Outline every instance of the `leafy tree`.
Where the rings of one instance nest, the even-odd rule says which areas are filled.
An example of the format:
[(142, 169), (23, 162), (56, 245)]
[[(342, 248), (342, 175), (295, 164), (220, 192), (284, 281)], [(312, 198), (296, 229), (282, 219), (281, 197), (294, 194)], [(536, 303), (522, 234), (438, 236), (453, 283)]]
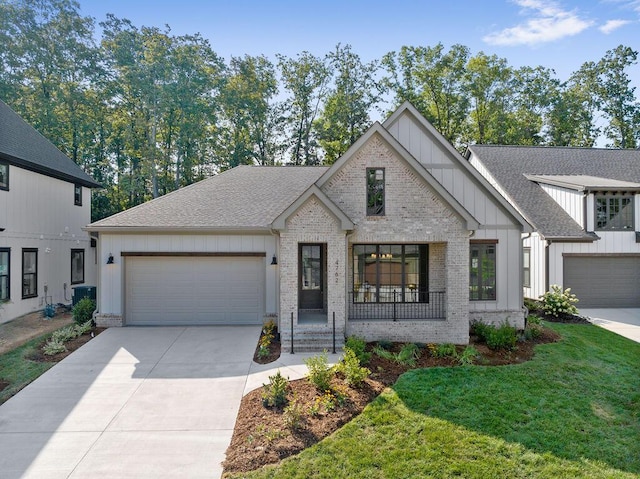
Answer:
[(385, 79), (385, 84), (396, 95), (396, 104), (408, 100), (453, 144), (459, 144), (466, 120), (469, 102), (469, 98), (465, 83), (465, 65), (469, 57), (469, 49), (463, 45), (455, 44), (446, 53), (443, 46), (440, 42), (434, 47), (402, 47), (399, 53), (392, 52), (385, 55), (382, 62), (389, 74)]
[(627, 72), (628, 67), (637, 63), (638, 52), (628, 47), (621, 45), (612, 50), (607, 51), (605, 55), (595, 66), (597, 78), (597, 92), (599, 99), (599, 105), (609, 121), (604, 130), (605, 135), (611, 142), (609, 146), (616, 148), (637, 148), (640, 144), (640, 103), (635, 100), (635, 87), (630, 86), (631, 81)]
[(279, 123), (278, 117), (272, 114), (270, 100), (278, 93), (274, 66), (265, 56), (247, 56), (241, 57), (232, 57), (221, 91), (220, 98), (222, 112), (223, 130), (220, 154), (220, 168), (225, 169), (244, 164), (256, 164), (264, 165), (273, 164), (275, 159), (272, 155), (275, 149), (273, 144), (276, 140), (274, 133)]
[(285, 103), (285, 107), (289, 113), (287, 117), (288, 142), (291, 146), (290, 153), (291, 162), (296, 165), (313, 165), (318, 163), (318, 156), (316, 150), (317, 144), (312, 127), (326, 93), (330, 76), (330, 72), (325, 60), (314, 56), (305, 50), (294, 59), (277, 55), (283, 86), (291, 95)]
[(320, 144), (325, 152), (324, 163), (331, 164), (345, 152), (362, 134), (369, 126), (370, 120), (369, 113), (371, 108), (380, 100), (380, 90), (375, 78), (377, 67), (377, 62), (363, 63), (358, 55), (352, 52), (350, 45), (342, 46), (338, 44), (335, 50), (326, 57), (328, 62), (336, 72), (333, 86), (328, 95), (321, 115), (314, 124)]

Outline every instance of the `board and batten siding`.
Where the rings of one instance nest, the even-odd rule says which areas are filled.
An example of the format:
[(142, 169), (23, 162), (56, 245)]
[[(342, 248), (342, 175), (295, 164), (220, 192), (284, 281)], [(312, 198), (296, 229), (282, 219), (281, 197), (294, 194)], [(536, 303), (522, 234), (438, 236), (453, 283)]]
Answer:
[(482, 226), (472, 235), (471, 240), (498, 240), (496, 261), (497, 301), (470, 301), (470, 319), (478, 319), (482, 316), (486, 321), (499, 322), (509, 318), (511, 322), (519, 325), (522, 321), (522, 299), (523, 299), (521, 270), (522, 258), (521, 225), (517, 223), (487, 188), (496, 187), (486, 177), (487, 185), (477, 178), (459, 162), (467, 160), (456, 158), (422, 125), (406, 112), (388, 126), (388, 130), (429, 172), (436, 180), (456, 198), (459, 203), (477, 219)]
[[(86, 187), (82, 187), (83, 197), (82, 206), (74, 205), (74, 183), (68, 182), (10, 165), (10, 187), (8, 191), (0, 190), (0, 228), (5, 228), (0, 234), (0, 248), (11, 248), (10, 263), (10, 301), (1, 306), (0, 322), (4, 322), (30, 312), (41, 310), (45, 305), (44, 285), (47, 285), (46, 302), (67, 304), (71, 302), (72, 288), (82, 284), (71, 284), (71, 249), (83, 249), (85, 253), (84, 285), (96, 285), (96, 248), (90, 247), (90, 236), (81, 228), (90, 223), (91, 201), (91, 190)], [(34, 248), (38, 250), (38, 271), (37, 298), (22, 299), (22, 248)]]
[(545, 250), (546, 241), (536, 232), (527, 237), (523, 241), (523, 247), (531, 249), (530, 264), (531, 275), (530, 280), (531, 287), (523, 289), (525, 298), (538, 299), (546, 290), (546, 273)]
[(523, 327), (522, 315), (515, 315), (509, 312), (521, 312), (523, 297), (521, 268), (517, 266), (522, 264), (522, 242), (520, 230), (515, 228), (509, 229), (478, 229), (471, 240), (497, 240), (496, 249), (496, 285), (497, 297), (495, 301), (469, 301), (470, 319), (484, 320), (486, 322), (500, 323), (508, 319), (511, 324)]
[(540, 187), (557, 203), (567, 212), (575, 222), (584, 227), (585, 219), (584, 215), (585, 211), (584, 192), (572, 190), (553, 185), (539, 184)]
[[(104, 265), (101, 269), (98, 287), (98, 310), (100, 314), (121, 317), (124, 313), (125, 292), (124, 283), (126, 272), (126, 257), (121, 256), (121, 252), (154, 253), (264, 253), (265, 273), (265, 314), (278, 313), (278, 295), (277, 266), (271, 266), (272, 255), (279, 255), (277, 240), (274, 235), (248, 234), (243, 235), (187, 234), (122, 234), (100, 233), (99, 250), (99, 259)], [(114, 264), (106, 265), (107, 258), (111, 253), (114, 258)]]

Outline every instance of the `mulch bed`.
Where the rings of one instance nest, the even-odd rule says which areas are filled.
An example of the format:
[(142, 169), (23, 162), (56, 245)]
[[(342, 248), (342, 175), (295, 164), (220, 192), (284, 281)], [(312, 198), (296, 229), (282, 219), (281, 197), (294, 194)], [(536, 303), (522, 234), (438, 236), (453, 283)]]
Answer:
[(0, 380), (0, 391), (4, 390), (4, 389), (10, 385), (10, 383), (6, 381), (2, 380)]
[(63, 352), (52, 355), (45, 355), (43, 351), (44, 346), (48, 340), (43, 341), (34, 352), (29, 355), (28, 359), (35, 362), (53, 362), (55, 363), (60, 361), (66, 357), (106, 329), (107, 328), (100, 328), (94, 327), (90, 332), (64, 343), (67, 350)]
[[(337, 375), (331, 386), (344, 397), (343, 404), (328, 412), (322, 405), (321, 394), (305, 378), (289, 382), (287, 399), (302, 405), (303, 419), (301, 427), (295, 430), (288, 429), (284, 420), (284, 408), (265, 408), (262, 403), (262, 387), (251, 392), (242, 399), (232, 440), (223, 463), (224, 472), (245, 472), (257, 469), (267, 464), (272, 464), (297, 453), (323, 439), (354, 418), (387, 387), (393, 385), (400, 375), (412, 368), (379, 357), (373, 354), (367, 366), (372, 372), (359, 389), (348, 388)], [(535, 345), (558, 341), (560, 335), (545, 327), (541, 336), (536, 340), (519, 343), (515, 351), (493, 351), (484, 344), (479, 344), (473, 336), (470, 343), (482, 354), (481, 365), (494, 366), (520, 363), (532, 359)], [(414, 368), (423, 368), (441, 366), (456, 366), (460, 363), (454, 358), (434, 358), (424, 349)], [(311, 415), (309, 410), (315, 406), (318, 410), (316, 415)], [(396, 343), (391, 350), (399, 351), (402, 345)], [(458, 354), (464, 350), (464, 346), (457, 346)], [(370, 351), (376, 343), (371, 343), (366, 346)]]
[[(271, 342), (269, 346), (269, 354), (265, 356), (260, 357), (259, 353), (260, 347), (260, 340), (259, 340), (254, 353), (253, 361), (259, 364), (267, 364), (273, 362), (279, 358), (281, 353), (281, 349), (280, 336), (276, 333), (274, 338)], [(260, 338), (261, 339), (264, 335), (264, 331), (262, 331)]]

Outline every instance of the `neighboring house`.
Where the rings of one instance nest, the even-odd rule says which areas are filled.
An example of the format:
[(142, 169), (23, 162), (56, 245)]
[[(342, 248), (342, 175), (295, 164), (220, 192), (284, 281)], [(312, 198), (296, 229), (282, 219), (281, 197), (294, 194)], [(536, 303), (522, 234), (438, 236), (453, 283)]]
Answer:
[(521, 266), (522, 252), (521, 233), (532, 231), (526, 220), (407, 102), (382, 124), (376, 123), (331, 167), (267, 167), (241, 166), (90, 225), (86, 229), (99, 234), (98, 322), (103, 325), (261, 324), (265, 318), (277, 319), (284, 348), (290, 348), (292, 330), (297, 348), (314, 349), (331, 348), (334, 314), (338, 345), (345, 336), (406, 341), (468, 343), (470, 319), (523, 325)]
[(468, 156), (470, 163), (490, 181), (527, 219), (536, 229), (532, 235), (524, 235), (523, 281), (525, 297), (537, 298), (555, 284), (572, 289), (579, 299), (578, 307), (640, 307), (640, 183), (640, 150), (625, 150), (560, 147), (490, 146), (476, 145), (469, 147)]
[(91, 246), (90, 237), (82, 229), (91, 219), (91, 188), (100, 186), (77, 165), (22, 119), (0, 100), (0, 323), (42, 308), (48, 303), (70, 303), (72, 288), (77, 285), (96, 285), (96, 248)]

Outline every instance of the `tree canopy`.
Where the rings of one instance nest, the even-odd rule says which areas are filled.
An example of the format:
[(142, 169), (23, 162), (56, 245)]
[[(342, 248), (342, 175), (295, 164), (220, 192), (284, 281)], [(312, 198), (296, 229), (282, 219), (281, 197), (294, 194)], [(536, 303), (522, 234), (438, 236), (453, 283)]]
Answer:
[(565, 81), (560, 81), (553, 70), (542, 66), (512, 67), (506, 59), (461, 45), (405, 46), (370, 62), (363, 61), (350, 45), (339, 45), (322, 57), (303, 51), (294, 57), (236, 56), (224, 61), (201, 34), (173, 35), (169, 26), (136, 26), (129, 20), (109, 15), (102, 21), (98, 40), (94, 18), (82, 16), (76, 0), (0, 0), (0, 97), (105, 187), (93, 192), (93, 220), (99, 219), (237, 165), (308, 165), (331, 164), (348, 149), (369, 126), (373, 115), (384, 116), (408, 99), (458, 150), (475, 143), (592, 147), (599, 142), (613, 148), (640, 148), (640, 103), (629, 76), (629, 68), (637, 63), (638, 52), (623, 44), (584, 64)]

